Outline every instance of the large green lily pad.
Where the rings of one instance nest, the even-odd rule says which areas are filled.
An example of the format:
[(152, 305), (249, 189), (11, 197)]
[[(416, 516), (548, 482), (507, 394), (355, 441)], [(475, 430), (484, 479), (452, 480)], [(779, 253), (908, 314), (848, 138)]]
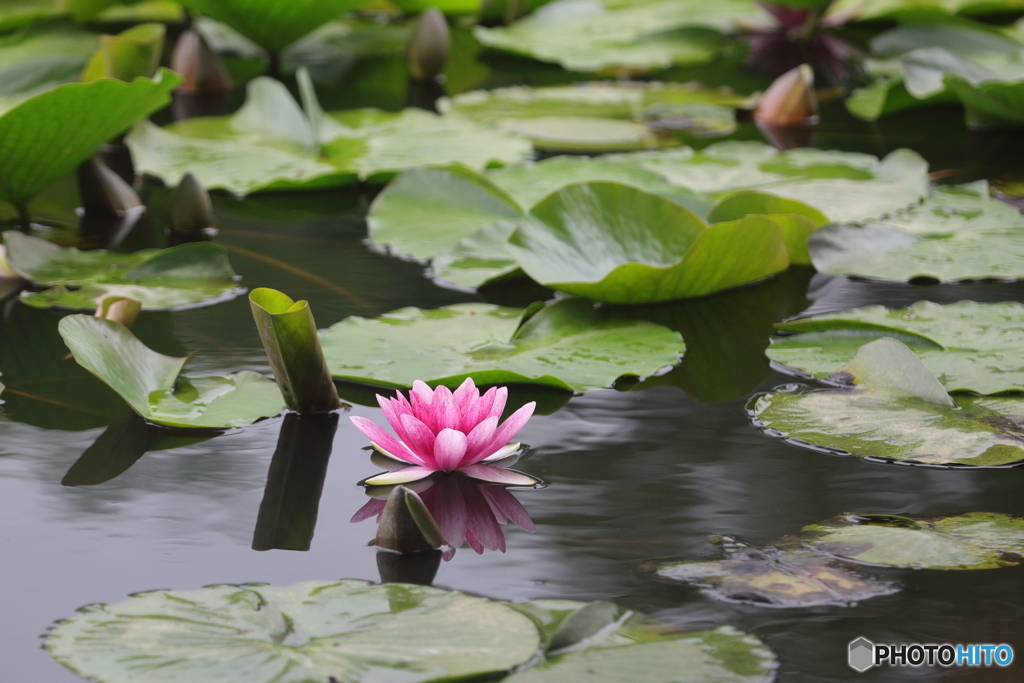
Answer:
[(757, 189), (782, 197), (796, 199), (818, 210), (833, 222), (861, 222), (903, 210), (920, 202), (928, 190), (928, 164), (915, 152), (904, 149), (894, 151), (881, 160), (871, 155), (830, 150), (798, 149), (782, 152), (762, 143), (743, 141), (729, 141), (713, 144), (700, 151), (687, 148), (611, 156), (609, 160), (636, 166), (661, 174), (674, 184), (696, 192), (717, 195), (736, 190)]
[(842, 517), (805, 527), (799, 538), (812, 548), (846, 560), (868, 564), (924, 569), (943, 569), (950, 570), (987, 569), (1020, 564), (1024, 559), (1024, 520), (1002, 514), (979, 512), (945, 518), (916, 520), (904, 517), (873, 515)]
[(404, 308), (374, 319), (350, 317), (321, 333), (321, 344), (333, 377), (405, 389), (417, 378), (430, 384), (456, 387), (468, 376), (479, 385), (519, 383), (539, 384), (581, 392), (607, 387), (621, 375), (648, 375), (677, 362), (684, 346), (679, 334), (656, 324), (621, 319), (581, 299), (563, 299), (545, 307), (521, 325), (522, 310), (485, 304), (459, 304), (431, 310)]
[(850, 388), (804, 391), (797, 389), (764, 394), (754, 399), (750, 413), (757, 425), (796, 444), (878, 460), (892, 460), (918, 464), (957, 466), (998, 466), (1024, 461), (1024, 398), (959, 397), (952, 400), (912, 351), (894, 338), (883, 337), (861, 347), (852, 361), (838, 370), (831, 378), (835, 381), (854, 385)]
[(992, 278), (1024, 279), (1024, 218), (1017, 209), (990, 197), (985, 182), (936, 189), (921, 205), (890, 217), (861, 226), (842, 224), (829, 225), (815, 232), (808, 240), (808, 248), (815, 267), (821, 272), (893, 280), (924, 278), (945, 281)]
[(225, 249), (221, 246), (206, 242), (186, 244), (162, 250), (148, 249), (129, 254), (121, 254), (102, 251), (83, 251), (70, 247), (61, 247), (45, 240), (13, 231), (6, 231), (3, 235), (9, 263), (17, 274), (35, 284), (50, 288), (39, 292), (26, 291), (21, 294), (22, 301), (37, 308), (60, 307), (81, 310), (95, 310), (104, 297), (115, 295), (138, 299), (146, 309), (175, 309), (226, 300), (238, 295), (239, 289)]
[(173, 185), (191, 171), (205, 186), (245, 194), (262, 190), (307, 189), (348, 184), (361, 179), (384, 181), (403, 169), (433, 164), (462, 163), (480, 170), (490, 164), (519, 161), (532, 152), (530, 143), (517, 135), (477, 123), (458, 115), (439, 116), (416, 108), (394, 113), (365, 108), (324, 115), (309, 88), (303, 88), (304, 110), (295, 101), (282, 83), (262, 76), (249, 82), (246, 103), (238, 113), (228, 117), (201, 117), (181, 121), (162, 128), (147, 123), (136, 127), (126, 139), (139, 170)]
[(799, 333), (791, 336), (774, 337), (767, 353), (770, 359), (810, 374), (819, 379), (827, 377), (838, 366), (850, 360), (862, 345), (884, 336), (896, 337), (908, 346), (948, 391), (965, 391), (987, 394), (1024, 390), (1024, 345), (1024, 305), (1014, 302), (988, 304), (965, 301), (947, 305), (921, 301), (903, 309), (889, 309), (882, 306), (873, 306), (777, 324), (779, 331)]
[(508, 27), (488, 29), (478, 27), (473, 33), (484, 46), (558, 64), (569, 70), (588, 71), (622, 68), (641, 71), (710, 62), (722, 52), (726, 42), (720, 32), (732, 29), (741, 20), (763, 20), (767, 15), (753, 3), (746, 0), (728, 0), (710, 5), (700, 5), (687, 0), (637, 0), (630, 2), (608, 0), (583, 3), (573, 0), (562, 0), (546, 5)]
[(67, 84), (42, 92), (0, 113), (0, 198), (22, 207), (49, 184), (70, 171), (96, 151), (100, 146), (167, 103), (171, 92), (180, 82), (180, 77), (164, 68), (153, 79), (139, 78), (130, 83), (105, 78), (88, 84)]
[(137, 594), (122, 603), (84, 607), (77, 616), (58, 624), (50, 633), (45, 646), (54, 658), (80, 675), (108, 683), (161, 683), (184, 680), (230, 683), (310, 682), (369, 683), (396, 679), (409, 683), (457, 679), (501, 673), (525, 663), (539, 651), (539, 634), (530, 619), (504, 605), (460, 593), (403, 584), (377, 586), (353, 579), (334, 582), (308, 582), (281, 588), (260, 584), (212, 586), (192, 591), (156, 591)]
[(897, 591), (896, 586), (863, 576), (820, 554), (797, 548), (779, 549), (771, 546), (761, 549), (726, 540), (723, 546), (726, 555), (723, 559), (664, 563), (656, 568), (655, 575), (658, 579), (688, 583), (697, 586), (709, 597), (727, 602), (782, 608), (827, 605), (853, 606), (863, 600)]
[(148, 348), (121, 324), (87, 315), (70, 315), (61, 320), (58, 330), (78, 363), (113, 389), (142, 417), (153, 423), (170, 427), (219, 429), (246, 426), (261, 418), (273, 416), (284, 410), (285, 404), (277, 384), (254, 372), (242, 371), (229, 376), (192, 376), (181, 373), (190, 357), (178, 358), (163, 355)]
[(12, 39), (6, 39), (0, 52), (0, 101), (12, 98), (22, 98), (64, 84), (78, 81), (89, 57), (100, 46), (97, 34), (62, 25), (52, 27), (26, 31)]
[(688, 209), (662, 196), (619, 183), (591, 182), (566, 186), (539, 202), (513, 232), (506, 247), (521, 268), (534, 280), (552, 288), (603, 302), (637, 304), (700, 296), (759, 280), (787, 269), (789, 263), (781, 227), (763, 215), (707, 226)]

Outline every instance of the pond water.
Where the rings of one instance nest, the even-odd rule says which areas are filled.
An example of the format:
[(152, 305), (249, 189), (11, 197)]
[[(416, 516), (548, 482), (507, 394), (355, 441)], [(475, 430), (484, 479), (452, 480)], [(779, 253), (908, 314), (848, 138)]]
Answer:
[[(1019, 670), (878, 669), (860, 676), (846, 666), (846, 643), (860, 635), (878, 642), (1008, 643), (1024, 653), (1024, 567), (965, 572), (870, 569), (865, 572), (902, 584), (902, 591), (851, 607), (772, 609), (715, 602), (692, 588), (652, 582), (644, 571), (656, 559), (697, 559), (717, 555), (710, 536), (723, 534), (757, 546), (843, 512), (934, 516), (986, 511), (1024, 516), (1018, 471), (948, 470), (882, 465), (805, 450), (764, 435), (752, 426), (743, 408), (751, 395), (793, 380), (770, 370), (763, 352), (772, 323), (794, 315), (871, 304), (904, 305), (920, 300), (1022, 301), (1024, 286), (998, 283), (934, 287), (830, 280), (795, 269), (771, 282), (697, 301), (666, 305), (647, 312), (684, 330), (688, 351), (684, 365), (650, 389), (592, 392), (530, 422), (520, 436), (532, 449), (516, 467), (545, 480), (546, 488), (515, 493), (537, 525), (534, 534), (509, 525), (506, 553), (462, 549), (440, 567), (434, 584), (512, 601), (544, 597), (616, 601), (690, 631), (728, 623), (758, 636), (779, 656), (779, 683), (935, 680), (994, 683), (1020, 680)], [(0, 663), (3, 683), (59, 683), (80, 680), (41, 650), (40, 634), (87, 602), (115, 602), (136, 591), (258, 581), (279, 584), (338, 578), (379, 579), (372, 522), (348, 521), (367, 499), (357, 482), (376, 471), (363, 450), (367, 440), (342, 416), (335, 435), (309, 551), (254, 551), (253, 537), (282, 420), (275, 419), (191, 445), (149, 452), (114, 479), (94, 486), (63, 486), (64, 473), (126, 408), (121, 400), (68, 359), (55, 327), (59, 314), (7, 301), (0, 317), (0, 372), (8, 387), (0, 413)], [(215, 199), (220, 235), (247, 287), (270, 286), (310, 302), (320, 328), (352, 315), (373, 316), (404, 306), (435, 307), (481, 297), (436, 287), (418, 265), (374, 252), (364, 242), (371, 189)], [(1014, 140), (962, 133), (959, 110), (867, 126), (829, 108), (825, 112), (816, 145), (881, 154), (904, 145), (920, 151), (936, 169), (958, 169), (966, 180), (1010, 171)], [(145, 314), (136, 327), (139, 338), (159, 351), (177, 355), (198, 349), (192, 371), (270, 371), (244, 296), (216, 306), (181, 312)], [(351, 89), (347, 104), (401, 107), (401, 85), (390, 80), (374, 97), (374, 88)], [(497, 302), (529, 303), (534, 292), (503, 291)], [(355, 403), (349, 413), (381, 421), (380, 410)], [(369, 393), (343, 386), (343, 397), (366, 403)], [(151, 201), (166, 201), (166, 189), (150, 186)], [(315, 503), (315, 487), (295, 489)], [(756, 130), (745, 126), (737, 136), (755, 138)]]

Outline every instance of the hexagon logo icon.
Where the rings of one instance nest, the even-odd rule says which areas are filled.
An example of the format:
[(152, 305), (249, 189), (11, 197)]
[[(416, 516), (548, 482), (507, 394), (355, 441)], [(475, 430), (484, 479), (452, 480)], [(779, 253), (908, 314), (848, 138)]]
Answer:
[(874, 666), (874, 644), (862, 636), (849, 643), (848, 658), (849, 666), (858, 672), (863, 672)]

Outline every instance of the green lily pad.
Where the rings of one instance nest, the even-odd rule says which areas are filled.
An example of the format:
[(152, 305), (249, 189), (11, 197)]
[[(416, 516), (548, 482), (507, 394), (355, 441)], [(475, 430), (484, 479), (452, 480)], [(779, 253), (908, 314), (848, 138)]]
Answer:
[(793, 389), (760, 395), (753, 402), (750, 413), (757, 425), (796, 444), (878, 460), (893, 460), (917, 464), (968, 466), (998, 466), (1024, 461), (1024, 399), (1014, 398), (958, 397), (954, 400), (941, 395), (941, 386), (910, 350), (896, 339), (885, 337), (861, 346), (853, 360), (831, 377), (838, 382), (856, 385), (851, 388), (804, 391)]
[(18, 275), (35, 284), (50, 287), (40, 292), (22, 291), (21, 301), (39, 309), (53, 306), (81, 310), (95, 310), (103, 299), (112, 295), (130, 297), (141, 301), (145, 309), (175, 309), (231, 299), (239, 293), (235, 275), (228, 260), (227, 251), (221, 246), (207, 242), (189, 243), (163, 250), (149, 249), (129, 254), (121, 254), (102, 251), (82, 251), (69, 247), (61, 247), (45, 240), (13, 231), (3, 233), (9, 263)]
[(260, 584), (235, 586), (221, 585), (187, 591), (156, 591), (137, 594), (122, 603), (84, 607), (77, 616), (58, 624), (50, 633), (45, 644), (52, 657), (80, 675), (108, 683), (160, 683), (183, 680), (258, 683), (280, 681), (367, 683), (395, 679), (410, 683), (456, 679), (501, 673), (527, 662), (539, 649), (538, 631), (528, 618), (505, 605), (455, 592), (405, 584), (373, 585), (352, 579), (334, 582), (308, 582), (281, 588)]
[(949, 392), (965, 391), (983, 394), (1024, 391), (1024, 363), (1021, 359), (1021, 340), (1024, 336), (1024, 305), (1014, 302), (988, 304), (965, 301), (947, 305), (921, 301), (903, 309), (889, 309), (882, 306), (873, 306), (777, 324), (779, 331), (799, 333), (791, 336), (774, 337), (767, 353), (770, 359), (807, 373), (819, 379), (827, 377), (835, 367), (850, 360), (862, 345), (884, 336), (898, 338), (910, 348)]
[(569, 298), (552, 303), (521, 324), (522, 310), (485, 304), (459, 304), (431, 310), (404, 308), (375, 319), (350, 317), (321, 333), (321, 345), (334, 378), (408, 389), (416, 378), (431, 384), (456, 387), (468, 376), (479, 385), (520, 383), (539, 384), (581, 392), (607, 387), (621, 375), (648, 375), (677, 362), (684, 346), (679, 334), (656, 324), (621, 319), (582, 300)]
[(87, 84), (67, 84), (42, 92), (2, 112), (0, 119), (0, 198), (22, 207), (48, 185), (73, 169), (97, 150), (100, 146), (167, 103), (171, 92), (181, 81), (180, 77), (163, 68), (154, 79), (137, 78), (131, 84), (106, 78)]
[(182, 4), (213, 19), (224, 23), (270, 52), (277, 52), (324, 24), (342, 14), (363, 4), (363, 0), (182, 0)]
[(586, 71), (621, 68), (643, 71), (673, 66), (708, 63), (719, 55), (726, 43), (720, 32), (733, 29), (739, 20), (764, 20), (767, 15), (754, 4), (745, 0), (728, 0), (710, 5), (698, 5), (688, 0), (639, 0), (629, 3), (602, 1), (582, 3), (572, 0), (561, 0), (546, 5), (510, 26), (490, 29), (479, 27), (473, 32), (476, 38), (487, 47), (558, 64), (569, 70)]
[(840, 0), (829, 5), (826, 16), (847, 16), (851, 19), (862, 21), (879, 20), (935, 20), (936, 16), (961, 14), (970, 16), (1006, 12), (1017, 12), (1024, 8), (1020, 0)]
[(742, 220), (706, 226), (692, 211), (664, 197), (619, 183), (591, 182), (566, 186), (539, 202), (513, 232), (506, 247), (521, 268), (537, 282), (556, 289), (603, 302), (637, 304), (700, 296), (759, 280), (786, 269), (789, 263), (781, 227), (763, 216), (750, 216)]
[(903, 149), (894, 151), (881, 160), (866, 154), (798, 148), (782, 153), (763, 143), (740, 141), (714, 143), (699, 152), (688, 148), (610, 156), (609, 160), (643, 168), (660, 174), (674, 184), (696, 192), (717, 195), (737, 190), (758, 189), (780, 197), (795, 199), (818, 210), (833, 222), (861, 222), (903, 210), (920, 202), (928, 190), (928, 164), (915, 152)]
[(846, 560), (868, 564), (923, 569), (965, 570), (995, 568), (1020, 564), (1024, 559), (1024, 520), (998, 513), (970, 513), (962, 516), (925, 520), (875, 515), (841, 517), (804, 528), (799, 538), (812, 548)]
[(866, 599), (896, 592), (898, 588), (890, 584), (863, 576), (822, 554), (801, 549), (768, 547), (761, 549), (727, 540), (723, 545), (726, 557), (718, 560), (673, 562), (662, 564), (656, 568), (655, 575), (658, 579), (695, 585), (711, 598), (727, 602), (782, 608), (828, 605), (852, 606)]
[(0, 33), (15, 31), (41, 19), (52, 18), (57, 12), (52, 0), (25, 0), (20, 2), (11, 2), (0, 4)]
[(936, 189), (920, 206), (863, 226), (843, 224), (829, 225), (815, 232), (808, 240), (808, 248), (815, 267), (821, 272), (893, 280), (909, 280), (921, 278), (949, 281), (995, 278), (1024, 279), (1024, 218), (1017, 209), (990, 197), (985, 182)]
[(62, 319), (57, 328), (78, 363), (111, 387), (142, 417), (153, 423), (170, 427), (219, 429), (246, 426), (261, 418), (276, 415), (284, 410), (285, 404), (278, 386), (272, 381), (254, 372), (244, 371), (228, 376), (194, 376), (182, 374), (182, 369), (191, 357), (177, 358), (163, 355), (148, 348), (121, 324), (86, 315), (71, 315)]
[(13, 39), (6, 39), (0, 52), (0, 98), (6, 100), (26, 97), (68, 83), (77, 82), (90, 56), (100, 46), (97, 34), (62, 25), (52, 27), (26, 31)]
[(228, 117), (201, 117), (181, 121), (160, 129), (147, 122), (136, 127), (125, 140), (132, 150), (137, 168), (174, 186), (189, 171), (206, 186), (243, 194), (264, 190), (307, 189), (348, 184), (361, 179), (385, 181), (398, 171), (423, 165), (458, 163), (481, 169), (490, 164), (519, 161), (532, 152), (529, 142), (514, 134), (479, 124), (458, 115), (439, 116), (416, 108), (394, 113), (364, 108), (324, 115), (309, 86), (302, 88), (305, 110), (301, 109), (282, 83), (262, 76), (249, 82), (246, 103), (238, 113)]

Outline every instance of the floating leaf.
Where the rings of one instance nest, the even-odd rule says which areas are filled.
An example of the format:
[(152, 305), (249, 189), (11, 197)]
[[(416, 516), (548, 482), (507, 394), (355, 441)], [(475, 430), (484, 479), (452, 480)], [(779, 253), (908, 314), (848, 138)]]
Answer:
[(38, 285), (51, 287), (41, 292), (23, 292), (21, 298), (26, 304), (39, 308), (55, 306), (81, 310), (95, 310), (107, 296), (129, 297), (141, 301), (144, 309), (177, 308), (223, 300), (237, 295), (237, 284), (224, 247), (206, 242), (192, 243), (161, 250), (150, 249), (128, 254), (120, 254), (103, 251), (80, 251), (74, 248), (58, 246), (45, 240), (8, 230), (3, 234), (10, 265), (20, 276)]
[(180, 82), (180, 77), (163, 68), (153, 80), (138, 77), (131, 84), (106, 78), (87, 84), (69, 84), (57, 87), (34, 96), (0, 114), (0, 198), (24, 208), (29, 200), (58, 178), (72, 170), (105, 143), (168, 102), (172, 91)]
[(1013, 12), (1021, 9), (1020, 0), (840, 0), (829, 5), (826, 16), (835, 16), (864, 21), (890, 19), (903, 20), (928, 19), (935, 21), (936, 15), (954, 15), (961, 14), (971, 16), (1005, 12)]
[(760, 214), (765, 215), (782, 228), (790, 263), (797, 265), (810, 265), (811, 261), (807, 246), (807, 239), (817, 228), (829, 222), (828, 218), (818, 210), (799, 201), (759, 191), (738, 191), (725, 196), (715, 205), (708, 215), (707, 220), (713, 223), (717, 222), (739, 220), (750, 214)]
[[(761, 395), (752, 403), (751, 414), (757, 424), (799, 445), (848, 453), (860, 457), (934, 465), (998, 466), (1024, 461), (1024, 399), (958, 398), (953, 403), (943, 404), (920, 397), (935, 391), (920, 379), (927, 371), (916, 357), (899, 342), (890, 338), (881, 338), (861, 347), (852, 361), (833, 377), (839, 381), (857, 381), (856, 388), (807, 391), (780, 391)], [(865, 366), (875, 365), (868, 373)]]
[[(28, 30), (14, 38), (5, 37), (0, 56), (0, 101), (28, 96), (66, 83), (77, 82), (90, 55), (98, 48), (99, 39), (96, 34), (60, 25)], [(0, 27), (3, 22), (0, 7)]]
[(521, 160), (531, 152), (531, 144), (513, 134), (478, 124), (458, 115), (440, 116), (416, 108), (393, 113), (364, 108), (324, 115), (310, 88), (302, 88), (306, 112), (302, 111), (282, 83), (261, 76), (248, 84), (246, 104), (233, 116), (191, 118), (160, 129), (149, 123), (140, 124), (126, 139), (140, 171), (160, 178), (174, 186), (189, 171), (205, 186), (243, 194), (264, 190), (307, 189), (348, 184), (360, 179), (383, 182), (400, 170), (431, 164), (462, 163), (475, 168)]
[(331, 20), (363, 4), (363, 0), (183, 0), (182, 4), (211, 18), (224, 23), (270, 52), (275, 53)]
[(413, 683), (498, 674), (525, 663), (538, 652), (538, 631), (527, 617), (504, 605), (460, 593), (404, 584), (374, 585), (353, 579), (334, 582), (308, 582), (280, 588), (259, 584), (237, 586), (219, 585), (191, 591), (156, 591), (137, 594), (122, 603), (84, 607), (77, 616), (58, 624), (50, 633), (45, 646), (55, 659), (79, 674), (106, 683), (160, 683), (183, 680), (259, 683), (287, 680), (328, 683), (330, 679), (355, 683), (395, 679)]
[(871, 306), (838, 313), (780, 323), (777, 329), (800, 334), (773, 338), (767, 353), (771, 359), (810, 374), (819, 379), (826, 377), (839, 365), (850, 360), (861, 346), (883, 336), (896, 337), (914, 351), (929, 371), (940, 381), (947, 391), (966, 391), (987, 394), (1024, 390), (1024, 364), (1020, 340), (1024, 334), (1024, 306), (1015, 302), (986, 304), (966, 301), (945, 305), (922, 301), (904, 309), (889, 309), (882, 306)]
[(349, 317), (321, 334), (321, 342), (333, 377), (407, 389), (416, 378), (434, 385), (457, 387), (466, 377), (472, 377), (477, 385), (520, 383), (541, 384), (581, 392), (606, 387), (621, 375), (647, 375), (676, 362), (684, 346), (678, 334), (656, 324), (623, 320), (580, 299), (564, 299), (549, 305), (520, 326), (521, 310), (485, 304), (459, 304), (431, 310), (404, 308), (375, 319)]
[(951, 570), (986, 569), (1017, 565), (1024, 561), (1024, 520), (1003, 514), (978, 512), (954, 517), (924, 520), (874, 515), (841, 517), (804, 528), (799, 538), (810, 547), (836, 557), (861, 563), (922, 569), (942, 569)]
[(947, 281), (992, 278), (1024, 278), (1024, 217), (1013, 207), (989, 197), (987, 185), (982, 183), (936, 189), (923, 204), (908, 211), (862, 226), (839, 224), (826, 226), (813, 234), (807, 242), (813, 263), (820, 272), (896, 280), (926, 278)]
[(896, 587), (855, 573), (829, 557), (802, 549), (779, 549), (771, 546), (761, 549), (729, 541), (722, 545), (727, 555), (723, 560), (674, 562), (659, 565), (654, 573), (659, 579), (695, 584), (709, 597), (727, 602), (782, 608), (828, 605), (852, 606), (863, 600), (898, 591)]
[(789, 264), (781, 227), (762, 216), (751, 216), (742, 220), (706, 226), (693, 212), (668, 199), (627, 185), (605, 182), (592, 182), (566, 186), (538, 203), (513, 233), (506, 247), (526, 274), (545, 286), (604, 302), (637, 304), (700, 296), (759, 280), (786, 269)]
[(142, 417), (153, 423), (172, 427), (216, 429), (245, 426), (261, 418), (276, 415), (285, 408), (280, 391), (275, 383), (256, 373), (243, 371), (230, 376), (192, 376), (183, 374), (182, 370), (189, 357), (176, 358), (157, 353), (147, 347), (122, 325), (92, 316), (72, 315), (60, 320), (59, 331), (77, 362), (112, 388)]

